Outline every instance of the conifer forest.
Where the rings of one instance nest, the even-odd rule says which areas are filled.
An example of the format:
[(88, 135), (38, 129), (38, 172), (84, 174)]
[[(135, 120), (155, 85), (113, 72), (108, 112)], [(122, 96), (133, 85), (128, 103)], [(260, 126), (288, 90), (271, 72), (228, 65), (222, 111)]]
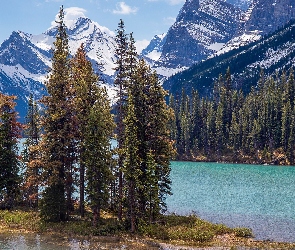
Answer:
[[(116, 74), (114, 82), (117, 92), (115, 104), (111, 104), (105, 88), (101, 87), (102, 79), (94, 71), (82, 43), (74, 57), (70, 57), (66, 27), (64, 23), (64, 12), (62, 7), (59, 14), (58, 30), (52, 53), (52, 67), (45, 83), (48, 95), (39, 100), (30, 97), (25, 124), (18, 123), (18, 115), (15, 110), (15, 97), (0, 93), (0, 208), (9, 209), (20, 205), (39, 209), (42, 220), (56, 222), (69, 220), (75, 206), (78, 206), (79, 215), (84, 218), (86, 209), (90, 209), (94, 226), (99, 225), (101, 211), (109, 210), (116, 214), (119, 221), (123, 221), (130, 232), (136, 232), (141, 222), (153, 223), (166, 208), (165, 198), (171, 194), (170, 163), (171, 159), (202, 161), (219, 161), (251, 163), (269, 163), (291, 165), (295, 163), (295, 83), (293, 71), (283, 72), (275, 77), (265, 76), (262, 69), (259, 82), (248, 94), (232, 87), (230, 69), (215, 81), (212, 96), (200, 97), (197, 91), (193, 90), (189, 93), (182, 92), (174, 96), (164, 90), (157, 75), (141, 57), (137, 56), (133, 34), (126, 34), (124, 22), (120, 20), (116, 35)], [(24, 148), (20, 155), (17, 150), (20, 138), (24, 138)], [(116, 148), (111, 145), (112, 139), (116, 141)]]
[[(84, 217), (86, 208), (92, 212), (92, 223), (94, 227), (99, 224), (102, 209), (116, 213), (119, 221), (123, 221), (127, 228), (133, 232), (137, 230), (140, 221), (154, 222), (166, 207), (165, 197), (171, 193), (170, 160), (174, 153), (173, 144), (170, 138), (169, 121), (173, 119), (173, 111), (166, 103), (165, 98), (167, 94), (163, 89), (155, 72), (153, 72), (143, 59), (139, 59), (135, 50), (133, 35), (126, 34), (123, 20), (119, 23), (116, 36), (117, 46), (116, 78), (114, 83), (117, 87), (117, 102), (112, 108), (105, 89), (99, 85), (103, 81), (95, 74), (91, 63), (87, 58), (83, 43), (74, 56), (70, 58), (67, 31), (64, 21), (64, 11), (62, 7), (59, 14), (58, 29), (52, 55), (52, 67), (45, 83), (48, 95), (39, 100), (34, 100), (34, 96), (30, 97), (25, 125), (18, 123), (15, 107), (15, 97), (0, 94), (0, 205), (2, 209), (10, 209), (20, 205), (40, 210), (40, 216), (43, 221), (53, 222), (68, 221), (78, 203), (79, 216)], [(22, 135), (25, 141), (23, 153), (18, 157), (18, 143)], [(111, 147), (112, 140), (117, 140), (117, 147)]]
[(205, 161), (213, 161), (239, 163), (250, 163), (284, 165), (294, 165), (294, 139), (295, 111), (294, 107), (295, 89), (294, 73), (292, 69), (287, 73), (283, 72), (279, 75), (266, 77), (262, 69), (260, 73), (260, 78), (256, 86), (251, 89), (250, 93), (244, 94), (241, 90), (232, 89), (230, 69), (223, 75), (221, 74), (214, 84), (214, 89), (211, 97), (200, 97), (197, 91), (192, 91), (192, 93), (187, 93), (183, 90), (179, 96), (170, 96), (170, 105), (175, 112), (175, 119), (171, 125), (171, 138), (175, 141), (178, 159), (186, 160)]

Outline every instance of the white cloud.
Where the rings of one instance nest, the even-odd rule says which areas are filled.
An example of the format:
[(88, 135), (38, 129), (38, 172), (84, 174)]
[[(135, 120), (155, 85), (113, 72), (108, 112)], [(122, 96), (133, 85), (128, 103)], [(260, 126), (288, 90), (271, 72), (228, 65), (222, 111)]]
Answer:
[(140, 54), (142, 50), (146, 48), (150, 42), (151, 41), (149, 41), (145, 39), (144, 40), (140, 40), (135, 42), (136, 49), (138, 54)]
[[(80, 17), (86, 17), (85, 14), (87, 11), (85, 9), (77, 7), (72, 7), (68, 8), (65, 8), (64, 10), (65, 14), (64, 19), (65, 25), (68, 27), (70, 27), (75, 24), (75, 21)], [(56, 26), (56, 22), (54, 21), (50, 24), (52, 24), (52, 26)], [(57, 13), (55, 20), (58, 20), (59, 13), (58, 15)]]
[(118, 2), (116, 5), (116, 9), (114, 10), (113, 11), (114, 14), (120, 14), (127, 15), (132, 13), (135, 14), (138, 10), (139, 9), (135, 7), (131, 7), (129, 6), (124, 2)]

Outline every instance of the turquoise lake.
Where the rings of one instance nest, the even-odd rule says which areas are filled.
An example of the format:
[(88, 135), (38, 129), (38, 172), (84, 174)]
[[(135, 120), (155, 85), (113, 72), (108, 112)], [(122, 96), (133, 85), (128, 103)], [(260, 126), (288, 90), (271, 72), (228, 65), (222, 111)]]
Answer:
[(295, 166), (272, 166), (237, 164), (205, 163), (187, 162), (171, 162), (171, 163), (172, 196), (167, 197), (168, 213), (175, 213), (183, 215), (195, 214), (200, 217), (215, 223), (222, 223), (231, 227), (247, 227), (252, 229), (257, 240), (269, 240), (289, 242), (295, 242)]
[(232, 227), (247, 227), (252, 229), (257, 239), (291, 242), (295, 242), (295, 167), (250, 165), (236, 164), (202, 163), (185, 162), (172, 162), (171, 180), (173, 181), (172, 188), (173, 195), (167, 198), (168, 210), (169, 213), (175, 213), (184, 215), (195, 214), (200, 217), (216, 223), (222, 223)]

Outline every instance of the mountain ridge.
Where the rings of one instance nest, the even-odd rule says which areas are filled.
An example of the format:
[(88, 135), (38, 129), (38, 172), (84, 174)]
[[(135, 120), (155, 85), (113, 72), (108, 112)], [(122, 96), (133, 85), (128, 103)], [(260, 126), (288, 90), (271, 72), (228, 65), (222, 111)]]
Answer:
[[(204, 60), (213, 58), (228, 51), (239, 48), (241, 44), (245, 45), (259, 39), (263, 36), (263, 32), (247, 26), (250, 19), (254, 26), (253, 13), (268, 12), (270, 16), (276, 15), (278, 20), (286, 20), (279, 18), (281, 9), (284, 3), (289, 3), (293, 0), (212, 0), (187, 0), (180, 11), (176, 21), (165, 34), (155, 36), (141, 54), (157, 72), (163, 81), (170, 76), (178, 73)], [(19, 31), (12, 32), (11, 36), (0, 45), (0, 91), (4, 93), (18, 96), (18, 109), (21, 116), (25, 116), (25, 108), (30, 92), (38, 99), (45, 94), (44, 82), (51, 66), (51, 49), (55, 40), (56, 27), (52, 26), (42, 34), (34, 35)], [(81, 17), (68, 24), (69, 44), (71, 55), (75, 53), (78, 47), (83, 43), (89, 59), (92, 63), (94, 70), (101, 75), (104, 80), (111, 100), (115, 92), (112, 84), (114, 79), (115, 57), (115, 33), (86, 17)], [(267, 25), (271, 20), (265, 19), (263, 14), (256, 14), (258, 24)], [(282, 16), (292, 17), (295, 7), (291, 5), (289, 14)], [(265, 10), (259, 7), (265, 1), (270, 1)], [(247, 10), (242, 10), (236, 6), (244, 5), (249, 6)], [(102, 73), (99, 68), (102, 63), (105, 69)]]
[(192, 89), (198, 90), (201, 96), (210, 96), (212, 93), (214, 81), (217, 80), (220, 74), (225, 74), (227, 69), (230, 68), (233, 86), (238, 89), (242, 89), (246, 93), (250, 91), (251, 87), (255, 87), (259, 78), (261, 68), (263, 68), (266, 76), (274, 75), (279, 71), (289, 70), (291, 68), (295, 66), (295, 20), (292, 20), (282, 28), (269, 35), (265, 36), (261, 39), (239, 48), (211, 58), (205, 61), (197, 63), (191, 68), (173, 76), (163, 83), (163, 85), (166, 89), (170, 89), (172, 93), (179, 93), (183, 87), (189, 94)]

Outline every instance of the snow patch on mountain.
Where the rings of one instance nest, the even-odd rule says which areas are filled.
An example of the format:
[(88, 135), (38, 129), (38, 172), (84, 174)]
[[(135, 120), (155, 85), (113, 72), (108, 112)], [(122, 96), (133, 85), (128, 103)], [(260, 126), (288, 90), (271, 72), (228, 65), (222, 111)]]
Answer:
[(187, 69), (189, 68), (187, 67), (171, 68), (162, 67), (158, 67), (157, 66), (156, 71), (160, 76), (162, 79), (162, 77), (166, 78), (178, 73)]
[[(291, 54), (291, 52), (295, 51), (295, 43), (288, 42), (283, 45), (284, 46), (279, 46), (279, 47), (275, 49), (273, 48), (269, 48), (264, 55), (260, 55), (263, 59), (260, 61), (252, 64), (248, 66), (254, 68), (258, 66), (263, 68), (266, 69), (267, 69), (279, 62), (282, 58), (284, 58), (290, 54)], [(295, 58), (292, 58), (291, 60), (294, 65)]]
[(262, 36), (261, 36), (259, 31), (251, 31), (253, 32), (248, 32), (236, 37), (235, 37), (228, 42), (216, 52), (216, 53), (209, 57), (210, 58), (216, 55), (220, 55), (225, 53), (229, 51), (234, 49), (238, 49), (240, 47), (256, 41), (260, 39), (261, 39)]
[(159, 60), (160, 57), (163, 49), (163, 47), (166, 41), (166, 37), (167, 33), (162, 33), (164, 34), (155, 35), (150, 42), (146, 48), (142, 50), (141, 55), (146, 58), (153, 60), (151, 61), (155, 61)]

